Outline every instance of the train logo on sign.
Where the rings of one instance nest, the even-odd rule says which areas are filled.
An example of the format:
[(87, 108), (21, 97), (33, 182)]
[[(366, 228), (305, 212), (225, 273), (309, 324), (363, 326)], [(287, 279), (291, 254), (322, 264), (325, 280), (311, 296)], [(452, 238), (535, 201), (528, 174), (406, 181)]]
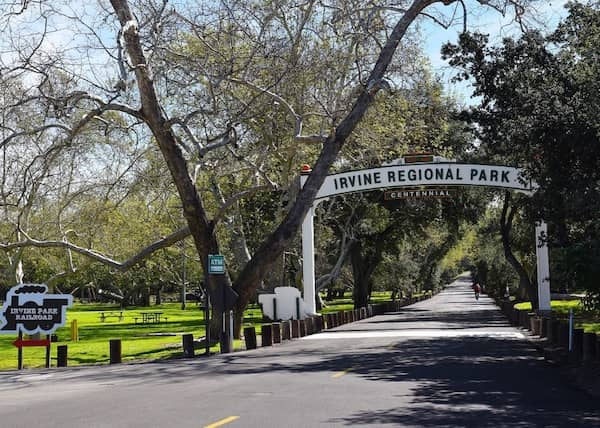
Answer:
[(66, 309), (73, 304), (73, 296), (69, 294), (47, 294), (48, 288), (46, 284), (19, 284), (8, 291), (5, 302), (0, 311), (0, 333), (20, 333), (33, 334), (37, 333), (50, 334), (66, 323)]

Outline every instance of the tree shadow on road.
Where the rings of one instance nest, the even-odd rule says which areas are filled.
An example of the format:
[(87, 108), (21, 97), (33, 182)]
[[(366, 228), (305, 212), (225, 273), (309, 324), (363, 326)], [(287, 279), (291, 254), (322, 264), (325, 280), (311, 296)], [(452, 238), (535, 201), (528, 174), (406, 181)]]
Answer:
[[(429, 311), (417, 312), (401, 310), (401, 311), (386, 314), (384, 317), (377, 317), (365, 320), (355, 324), (356, 327), (361, 325), (370, 326), (388, 325), (391, 327), (397, 323), (401, 324), (414, 323), (428, 323), (426, 322), (438, 323), (437, 328), (442, 324), (447, 325), (441, 328), (461, 328), (511, 326), (506, 319), (499, 311), (479, 310), (472, 310), (467, 312), (441, 311), (437, 312)], [(418, 328), (427, 328), (427, 325), (419, 325)], [(403, 324), (402, 329), (406, 328)]]
[(359, 411), (349, 416), (335, 417), (326, 422), (351, 426), (389, 424), (396, 426), (437, 427), (579, 427), (600, 427), (600, 407), (580, 391), (573, 389), (565, 391), (556, 371), (550, 367), (522, 342), (502, 338), (473, 337), (465, 347), (464, 338), (446, 338), (400, 341), (392, 348), (362, 349), (358, 352), (348, 352), (342, 355), (330, 354), (325, 350), (308, 352), (291, 364), (272, 364), (258, 356), (253, 364), (248, 362), (238, 366), (233, 360), (224, 370), (230, 374), (240, 371), (253, 373), (283, 371), (296, 375), (308, 372), (328, 371), (333, 372), (352, 367), (351, 375), (374, 381), (405, 383), (410, 386), (414, 399), (408, 406), (399, 395), (397, 407)]
[(400, 426), (438, 427), (453, 426), (499, 427), (504, 426), (519, 427), (540, 426), (547, 427), (600, 426), (600, 415), (598, 405), (578, 391), (572, 390), (572, 394), (565, 395), (555, 372), (548, 367), (533, 354), (524, 350), (515, 355), (515, 342), (507, 339), (483, 338), (472, 338), (466, 353), (464, 341), (456, 338), (445, 338), (433, 340), (415, 340), (400, 343), (389, 354), (382, 356), (370, 355), (359, 363), (356, 373), (368, 379), (398, 382), (416, 382), (418, 386), (412, 392), (415, 398), (411, 405), (397, 408), (358, 412), (354, 415), (332, 420), (350, 425), (393, 424)]

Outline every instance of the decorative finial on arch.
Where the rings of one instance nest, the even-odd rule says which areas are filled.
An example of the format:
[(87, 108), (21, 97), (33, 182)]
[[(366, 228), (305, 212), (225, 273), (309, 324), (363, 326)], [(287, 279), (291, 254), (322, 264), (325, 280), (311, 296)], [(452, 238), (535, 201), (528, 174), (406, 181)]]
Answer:
[(303, 164), (301, 168), (301, 174), (303, 175), (307, 175), (311, 173), (312, 171), (312, 169), (310, 165), (308, 164)]

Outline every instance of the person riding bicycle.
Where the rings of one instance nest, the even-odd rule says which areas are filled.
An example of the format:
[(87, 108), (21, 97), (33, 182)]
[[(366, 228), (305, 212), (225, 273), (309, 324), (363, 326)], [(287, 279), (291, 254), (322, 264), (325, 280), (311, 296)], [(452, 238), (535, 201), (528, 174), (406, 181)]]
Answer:
[(481, 292), (481, 287), (479, 283), (475, 282), (473, 285), (473, 288), (475, 295), (476, 300), (478, 300)]

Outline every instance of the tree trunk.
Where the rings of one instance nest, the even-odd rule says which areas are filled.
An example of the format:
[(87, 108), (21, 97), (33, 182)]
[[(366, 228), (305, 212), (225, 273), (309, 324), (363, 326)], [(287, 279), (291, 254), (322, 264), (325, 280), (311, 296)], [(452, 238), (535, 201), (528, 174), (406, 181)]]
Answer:
[(367, 306), (370, 299), (372, 288), (372, 284), (371, 277), (376, 268), (381, 260), (381, 252), (379, 246), (372, 257), (365, 256), (363, 253), (364, 248), (358, 240), (350, 249), (350, 257), (352, 268), (354, 284), (353, 291), (353, 302), (356, 309)]
[(315, 289), (317, 292), (328, 286), (331, 287), (341, 274), (342, 268), (348, 257), (352, 246), (355, 242), (355, 240), (351, 238), (348, 242), (344, 233), (341, 244), (340, 249), (340, 254), (339, 254), (335, 264), (332, 268), (330, 272), (322, 276), (316, 280)]
[[(126, 0), (110, 0), (122, 27), (127, 51), (135, 73), (141, 103), (140, 116), (148, 126), (155, 138), (175, 184), (182, 204), (184, 216), (189, 226), (192, 237), (203, 267), (204, 271), (208, 272), (208, 254), (220, 254), (218, 243), (214, 231), (214, 224), (208, 220), (206, 211), (188, 171), (187, 164), (158, 99), (137, 29), (136, 21), (130, 10)], [(214, 295), (224, 287), (230, 287), (231, 283), (228, 275), (209, 275), (208, 287)], [(213, 306), (213, 316), (211, 320), (212, 329), (220, 329), (223, 308)]]
[(366, 266), (366, 262), (363, 257), (362, 252), (363, 248), (361, 242), (357, 242), (351, 246), (350, 253), (350, 259), (352, 267), (353, 279), (354, 280), (353, 295), (354, 308), (365, 307), (368, 303), (368, 284), (369, 270)]
[(156, 305), (160, 305), (162, 304), (162, 300), (161, 291), (162, 287), (161, 285), (157, 285), (155, 289), (155, 303)]
[(507, 191), (505, 195), (500, 222), (500, 226), (503, 248), (506, 259), (516, 272), (519, 278), (519, 286), (520, 292), (526, 295), (530, 301), (534, 310), (538, 309), (539, 305), (536, 287), (532, 283), (525, 269), (513, 253), (510, 241), (510, 232), (512, 227), (512, 223), (517, 210), (516, 206), (510, 207), (511, 198), (511, 194)]
[[(290, 210), (280, 225), (259, 247), (234, 284), (234, 289), (240, 296), (236, 308), (239, 312), (244, 309), (249, 301), (251, 295), (258, 287), (260, 282), (272, 265), (291, 242), (300, 227), (305, 216), (312, 204), (316, 195), (343, 145), (357, 125), (362, 119), (373, 100), (401, 39), (410, 25), (421, 11), (438, 0), (415, 0), (405, 12), (394, 28), (380, 53), (377, 61), (367, 81), (367, 85), (361, 93), (348, 114), (325, 141), (323, 147), (308, 179), (300, 191)], [(240, 324), (236, 324), (236, 331), (239, 335)]]
[[(387, 69), (400, 42), (409, 26), (423, 9), (440, 0), (415, 0), (398, 21), (381, 51), (374, 67), (362, 91), (348, 114), (325, 141), (312, 172), (285, 218), (279, 226), (259, 247), (236, 280), (234, 287), (239, 296), (236, 306), (236, 320), (235, 333), (238, 338), (241, 328), (242, 312), (246, 307), (252, 295), (273, 264), (293, 239), (312, 204), (317, 193), (344, 143), (364, 116), (375, 95), (380, 88)], [(203, 205), (188, 172), (186, 163), (158, 100), (157, 96), (137, 30), (137, 25), (130, 25), (136, 22), (126, 0), (110, 0), (122, 27), (126, 48), (134, 70), (142, 106), (139, 115), (151, 130), (159, 146), (178, 191), (183, 207), (183, 211), (204, 269), (207, 269), (207, 255), (219, 251), (212, 225), (208, 219)], [(212, 291), (231, 285), (227, 274), (209, 280), (208, 286)], [(219, 322), (223, 310), (217, 309), (212, 321)], [(442, 1), (445, 5), (451, 2)]]

